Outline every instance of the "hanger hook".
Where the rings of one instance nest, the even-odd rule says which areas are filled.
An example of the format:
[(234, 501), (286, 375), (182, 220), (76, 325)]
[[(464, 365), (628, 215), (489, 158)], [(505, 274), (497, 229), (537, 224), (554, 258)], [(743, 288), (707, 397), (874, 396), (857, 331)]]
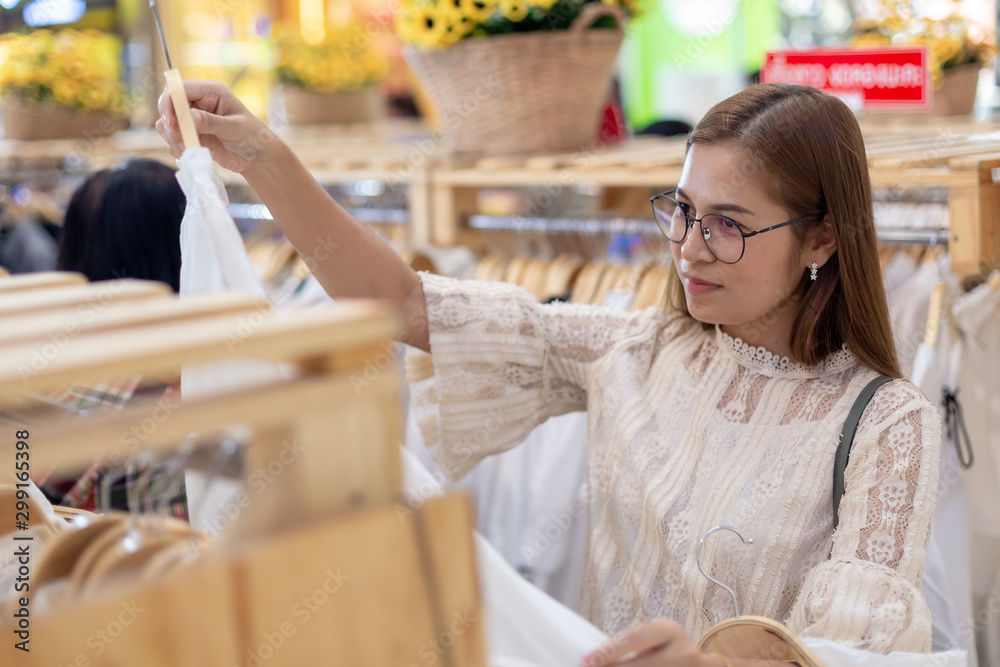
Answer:
[(720, 525), (712, 528), (705, 533), (699, 541), (696, 553), (696, 560), (697, 566), (702, 575), (709, 580), (729, 592), (734, 606), (735, 617), (740, 617), (740, 611), (736, 595), (732, 588), (707, 573), (704, 568), (701, 561), (701, 553), (705, 541), (712, 533), (722, 530), (727, 530), (734, 533), (746, 544), (752, 545), (754, 543), (752, 538), (744, 538), (742, 534), (735, 528), (727, 525)]

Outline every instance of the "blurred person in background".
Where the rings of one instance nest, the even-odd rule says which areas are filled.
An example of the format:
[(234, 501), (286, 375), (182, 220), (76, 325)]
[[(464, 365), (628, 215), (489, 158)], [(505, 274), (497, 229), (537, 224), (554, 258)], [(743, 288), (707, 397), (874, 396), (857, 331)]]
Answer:
[[(180, 228), (186, 201), (173, 169), (156, 161), (136, 159), (114, 168), (92, 173), (75, 191), (66, 212), (60, 246), (58, 269), (83, 273), (90, 281), (130, 278), (165, 282), (178, 293), (180, 274)], [(168, 514), (187, 519), (187, 509), (183, 470), (118, 458), (94, 462), (86, 471), (60, 466), (36, 482), (53, 504), (96, 511), (123, 510), (138, 513)], [(47, 397), (71, 411), (119, 410), (129, 403), (145, 400), (151, 407), (180, 403), (177, 378), (164, 379), (138, 376), (109, 378), (97, 383), (73, 383)]]
[(91, 281), (125, 278), (155, 280), (168, 283), (175, 293), (179, 291), (180, 261), (180, 228), (185, 206), (185, 198), (172, 168), (153, 160), (136, 159), (116, 168), (99, 171), (89, 176), (74, 193), (66, 213), (60, 247), (59, 269), (83, 273)]

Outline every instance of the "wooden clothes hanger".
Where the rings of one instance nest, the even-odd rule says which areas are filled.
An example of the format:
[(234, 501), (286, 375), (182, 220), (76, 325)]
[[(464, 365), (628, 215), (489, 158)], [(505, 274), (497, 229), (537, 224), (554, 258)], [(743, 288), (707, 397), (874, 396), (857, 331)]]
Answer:
[(592, 303), (594, 295), (602, 279), (604, 272), (610, 267), (606, 263), (599, 261), (594, 261), (586, 264), (580, 271), (572, 289), (570, 301), (573, 303), (588, 304)]
[(708, 579), (728, 591), (733, 601), (735, 617), (719, 622), (703, 634), (697, 645), (700, 652), (707, 653), (716, 653), (726, 657), (756, 660), (794, 661), (803, 667), (825, 667), (823, 663), (807, 648), (797, 636), (783, 624), (770, 618), (758, 616), (741, 616), (735, 592), (727, 585), (708, 574), (702, 566), (701, 553), (705, 540), (714, 533), (721, 530), (728, 530), (740, 537), (744, 544), (752, 544), (754, 540), (745, 538), (734, 527), (721, 525), (712, 528), (703, 535), (697, 547), (696, 560), (699, 571)]
[(583, 266), (583, 262), (579, 258), (569, 255), (562, 255), (551, 262), (542, 293), (542, 300), (547, 300), (553, 297), (565, 295), (570, 292)]
[(665, 307), (667, 283), (671, 270), (669, 266), (658, 265), (651, 268), (643, 277), (636, 291), (636, 295), (631, 310), (642, 310), (651, 306)]
[(988, 279), (987, 283), (988, 282), (990, 290), (995, 292), (1000, 290), (1000, 269), (995, 269)]
[(616, 264), (609, 264), (602, 275), (600, 280), (589, 302), (593, 305), (602, 305), (607, 295), (622, 278), (629, 273), (632, 267)]
[(19, 521), (23, 521), (37, 536), (46, 541), (54, 539), (63, 530), (63, 522), (54, 513), (41, 492), (32, 482), (28, 488), (18, 488), (15, 481), (8, 482), (5, 480), (0, 483), (0, 527), (4, 535), (16, 532)]
[(426, 271), (432, 273), (437, 273), (437, 268), (432, 259), (425, 254), (418, 251), (412, 248), (407, 248), (400, 252), (400, 257), (415, 271)]
[(538, 300), (542, 300), (546, 285), (547, 276), (553, 263), (545, 259), (528, 259), (522, 275), (521, 286), (534, 296)]

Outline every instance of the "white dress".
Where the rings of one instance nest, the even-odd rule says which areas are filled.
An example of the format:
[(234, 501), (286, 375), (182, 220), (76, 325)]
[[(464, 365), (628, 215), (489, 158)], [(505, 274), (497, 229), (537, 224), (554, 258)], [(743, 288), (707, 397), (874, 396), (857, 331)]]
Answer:
[(794, 632), (880, 653), (930, 650), (930, 614), (919, 587), (937, 486), (941, 431), (938, 413), (916, 387), (900, 379), (880, 388), (863, 417), (854, 442), (836, 537), (832, 530), (832, 472), (838, 434), (858, 393), (876, 374), (843, 349), (816, 367), (804, 367), (743, 343), (680, 314), (651, 309), (633, 315), (580, 305), (539, 305), (522, 289), (503, 284), (463, 281), (420, 274), (427, 299), (432, 356), (414, 350), (407, 361), (413, 406), (429, 449), (449, 477), (460, 478), (485, 456), (515, 447), (538, 424), (553, 415), (587, 409), (589, 414), (588, 541), (580, 604), (582, 613), (608, 634), (657, 616), (677, 619), (693, 641), (715, 623), (734, 614), (728, 594), (699, 574), (694, 555), (700, 536), (719, 523), (734, 526), (755, 542), (749, 547), (723, 532), (706, 542), (702, 560), (708, 572), (734, 587), (743, 612), (783, 620)]

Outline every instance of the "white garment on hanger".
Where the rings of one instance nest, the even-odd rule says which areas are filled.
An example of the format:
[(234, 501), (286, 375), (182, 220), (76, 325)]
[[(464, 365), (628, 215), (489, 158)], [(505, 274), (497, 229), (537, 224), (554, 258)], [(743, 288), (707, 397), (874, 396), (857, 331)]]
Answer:
[(560, 602), (573, 608), (577, 601), (582, 573), (586, 534), (586, 499), (587, 431), (586, 414), (577, 412), (555, 417), (535, 429), (520, 446), (502, 454), (485, 459), (471, 472), (459, 482), (448, 481), (426, 449), (414, 413), (410, 409), (407, 421), (406, 446), (445, 488), (462, 490), (473, 496), (478, 529), (504, 559), (527, 579)]
[[(181, 298), (188, 294), (227, 291), (234, 291), (265, 299), (266, 292), (250, 261), (242, 238), (228, 210), (229, 202), (224, 186), (216, 171), (208, 147), (187, 149), (178, 161), (177, 179), (185, 194), (187, 202), (180, 230), (181, 262), (180, 287)], [(184, 400), (207, 396), (237, 387), (245, 387), (291, 376), (292, 370), (286, 365), (245, 359), (231, 362), (183, 367), (181, 375), (181, 395)], [(210, 481), (205, 473), (190, 470), (185, 472), (185, 485), (191, 525), (198, 530), (214, 536), (220, 532), (219, 526), (228, 523), (219, 519), (222, 508), (232, 507), (242, 488), (242, 484), (219, 478)], [(231, 340), (235, 352), (244, 332), (252, 331), (254, 319), (246, 316), (241, 328), (235, 326)], [(254, 313), (260, 318), (279, 316), (276, 309)]]
[[(954, 443), (944, 437), (935, 513), (932, 523), (922, 587), (932, 614), (932, 647), (936, 651), (960, 648), (968, 652), (975, 662), (976, 651), (974, 637), (960, 631), (961, 621), (972, 617), (971, 583), (966, 492)], [(961, 340), (953, 341), (944, 330), (939, 335), (938, 348), (931, 348), (922, 343), (918, 348), (910, 379), (937, 405), (941, 405), (942, 387), (947, 382), (941, 367), (954, 357), (953, 350), (962, 345)]]
[(249, 260), (243, 240), (228, 211), (229, 201), (223, 184), (214, 167), (209, 149), (201, 147), (186, 150), (178, 161), (177, 179), (186, 197), (187, 202), (180, 232), (182, 261), (180, 279), (181, 293), (236, 291), (264, 298), (265, 291)]
[(928, 315), (930, 294), (938, 279), (939, 269), (935, 262), (929, 261), (921, 264), (912, 275), (892, 290), (887, 292), (890, 319), (900, 367), (904, 372), (912, 368), (917, 348), (924, 339)]
[(982, 665), (1000, 665), (1000, 614), (995, 613), (1000, 599), (1000, 473), (1000, 346), (1000, 290), (993, 290), (986, 282), (957, 300), (951, 309), (966, 342), (959, 382), (961, 389), (959, 397), (975, 458), (973, 466), (964, 474), (969, 500), (969, 519), (972, 536), (972, 583), (975, 617), (961, 627), (966, 634), (975, 633), (979, 640), (979, 658)]
[[(964, 622), (972, 618), (972, 602), (966, 491), (955, 445), (942, 431), (943, 442), (936, 504), (921, 587), (932, 614), (932, 649), (940, 651), (958, 648), (968, 652), (972, 664), (976, 664), (976, 647), (972, 633), (960, 631)], [(897, 282), (889, 298), (891, 307), (900, 318), (894, 324), (905, 323), (904, 329), (894, 331), (897, 342), (905, 337), (909, 340), (926, 337), (933, 284), (921, 297), (919, 290), (925, 288), (934, 267), (936, 284), (939, 276), (945, 278), (944, 296), (938, 320), (936, 346), (932, 348), (920, 341), (915, 353), (912, 368), (903, 367), (908, 378), (921, 389), (943, 417), (943, 388), (956, 389), (964, 342), (952, 336), (945, 314), (961, 289), (951, 271), (948, 255), (942, 255), (934, 262), (927, 262), (908, 279)], [(901, 257), (911, 264), (913, 260), (904, 253), (897, 253), (894, 258)], [(918, 316), (925, 313), (922, 328)]]

